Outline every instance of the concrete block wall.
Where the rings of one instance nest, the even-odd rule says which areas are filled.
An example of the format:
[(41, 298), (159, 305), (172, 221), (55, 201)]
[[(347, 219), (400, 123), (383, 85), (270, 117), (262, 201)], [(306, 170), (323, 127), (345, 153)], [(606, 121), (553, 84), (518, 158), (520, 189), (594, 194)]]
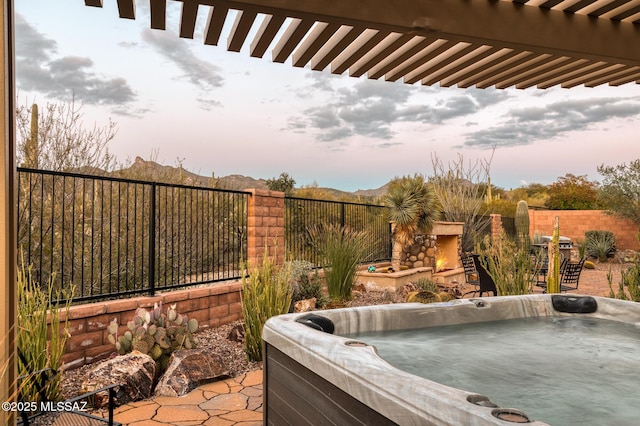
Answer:
[(121, 332), (125, 332), (127, 322), (133, 317), (138, 306), (148, 309), (161, 302), (164, 309), (175, 303), (179, 313), (198, 320), (200, 330), (215, 327), (242, 319), (241, 295), (242, 283), (232, 283), (230, 284), (221, 284), (169, 292), (150, 297), (139, 297), (71, 306), (69, 314), (69, 331), (71, 336), (68, 340), (67, 347), (63, 360), (67, 369), (76, 368), (109, 357), (115, 350), (115, 346), (108, 342), (107, 328), (113, 319), (117, 319)]
[(640, 229), (640, 227), (629, 220), (619, 218), (615, 216), (607, 214), (601, 210), (565, 210), (561, 211), (551, 210), (529, 210), (530, 228), (530, 234), (533, 238), (534, 233), (538, 232), (544, 235), (552, 235), (555, 217), (559, 217), (560, 235), (571, 238), (575, 244), (576, 239), (584, 239), (585, 232), (589, 230), (601, 230), (610, 231), (614, 233), (616, 241), (616, 246), (618, 250), (640, 250), (640, 244), (636, 237)]

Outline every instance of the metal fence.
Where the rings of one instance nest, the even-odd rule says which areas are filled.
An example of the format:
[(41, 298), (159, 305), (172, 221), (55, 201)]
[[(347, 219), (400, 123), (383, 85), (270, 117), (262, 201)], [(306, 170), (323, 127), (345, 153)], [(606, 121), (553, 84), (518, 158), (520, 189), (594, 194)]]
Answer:
[(372, 262), (380, 260), (389, 260), (391, 256), (391, 228), (388, 218), (386, 207), (377, 205), (362, 204), (291, 197), (285, 197), (285, 246), (287, 253), (291, 258), (308, 261), (317, 266), (322, 266), (318, 254), (313, 248), (309, 230), (312, 226), (332, 224), (357, 230), (366, 230), (369, 240), (369, 251), (366, 256), (365, 262)]
[(248, 193), (243, 192), (68, 173), (64, 173), (18, 168), (18, 243), (19, 263), (29, 267), (34, 281), (42, 283), (52, 280), (57, 288), (73, 291), (73, 301), (86, 301), (137, 294), (152, 294), (159, 290), (240, 278), (241, 260), (246, 259)]

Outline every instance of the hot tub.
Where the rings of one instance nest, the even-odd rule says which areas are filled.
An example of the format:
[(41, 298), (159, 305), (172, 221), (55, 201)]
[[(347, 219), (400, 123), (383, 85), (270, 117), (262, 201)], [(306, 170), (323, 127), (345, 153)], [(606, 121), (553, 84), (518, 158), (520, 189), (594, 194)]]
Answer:
[[(264, 424), (407, 425), (470, 425), (528, 423), (535, 425), (564, 424), (555, 413), (547, 418), (546, 408), (560, 408), (569, 412), (576, 424), (636, 424), (640, 411), (633, 399), (640, 375), (637, 360), (640, 355), (640, 304), (607, 298), (567, 295), (528, 295), (457, 300), (434, 304), (396, 304), (282, 315), (268, 320), (263, 330), (264, 350)], [(397, 366), (397, 360), (387, 359), (379, 345), (386, 333), (413, 333), (417, 331), (428, 333), (421, 339), (436, 355), (446, 348), (438, 336), (460, 336), (457, 343), (466, 342), (465, 333), (480, 335), (482, 343), (471, 343), (468, 348), (454, 351), (447, 359), (434, 362), (411, 373)], [(533, 363), (514, 355), (505, 355), (496, 344), (502, 340), (515, 349), (529, 341), (528, 330), (542, 330), (546, 326), (559, 327), (560, 331), (542, 335), (564, 339), (559, 343), (535, 345), (550, 351), (534, 357)], [(549, 388), (560, 387), (562, 398), (568, 395), (570, 404), (563, 400), (544, 401), (538, 396), (521, 400), (520, 406), (512, 406), (510, 396), (523, 394), (547, 376), (555, 376), (553, 368), (569, 373), (569, 379), (563, 378)], [(593, 384), (601, 391), (584, 398), (571, 399), (571, 385), (602, 369), (606, 377)], [(589, 344), (590, 338), (601, 326), (623, 326), (618, 338), (607, 329), (600, 334), (612, 342)], [(430, 379), (432, 372), (455, 373), (463, 384), (451, 386)], [(474, 390), (495, 381), (508, 383), (511, 395), (497, 396), (489, 386), (481, 392)], [(488, 351), (498, 364), (499, 374), (485, 367), (475, 354)], [(408, 346), (399, 348), (400, 357), (419, 360), (424, 349)], [(514, 325), (522, 337), (521, 344), (495, 326)], [(578, 355), (574, 362), (556, 361), (556, 355), (574, 349)], [(597, 401), (600, 394), (623, 400), (620, 407)], [(480, 376), (480, 384), (467, 384), (464, 370)], [(630, 379), (629, 388), (618, 382), (618, 377)], [(459, 355), (463, 361), (452, 359)]]

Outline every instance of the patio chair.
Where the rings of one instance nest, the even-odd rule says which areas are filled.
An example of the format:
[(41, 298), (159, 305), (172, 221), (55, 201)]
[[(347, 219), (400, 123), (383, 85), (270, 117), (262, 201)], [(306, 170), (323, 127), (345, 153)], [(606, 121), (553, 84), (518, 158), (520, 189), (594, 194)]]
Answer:
[(532, 280), (534, 285), (542, 288), (546, 288), (546, 283), (549, 264), (548, 263), (549, 261), (548, 256), (545, 255), (541, 257), (540, 256), (532, 255), (532, 263), (534, 266)]
[(578, 289), (579, 280), (581, 273), (586, 258), (583, 257), (579, 262), (575, 264), (567, 262), (565, 266), (561, 271), (562, 272), (560, 282), (560, 291), (564, 292), (576, 290)]
[[(31, 372), (18, 378), (19, 389), (22, 382), (29, 379), (33, 381), (40, 399), (36, 404), (22, 404), (23, 410), (19, 412), (17, 422), (18, 426), (27, 426), (33, 424), (43, 424), (56, 426), (83, 425), (91, 426), (96, 425), (122, 426), (120, 422), (114, 422), (114, 414), (116, 391), (121, 385), (115, 384), (60, 402), (49, 401), (46, 397), (44, 390), (48, 383), (57, 375), (56, 371), (50, 368), (46, 368), (38, 371)], [(84, 410), (90, 408), (98, 394), (108, 393), (107, 418), (95, 416)], [(28, 364), (23, 354), (18, 350), (18, 359), (24, 366)], [(22, 395), (18, 393), (18, 402), (33, 402), (31, 401), (24, 401)], [(42, 409), (48, 407), (53, 411), (42, 411)]]
[[(484, 267), (480, 262), (479, 255), (475, 254), (471, 255), (467, 255), (473, 262), (473, 267), (475, 271), (475, 275), (477, 278), (477, 288), (473, 291), (471, 291), (466, 293), (462, 296), (463, 298), (466, 294), (477, 293), (479, 297), (482, 297), (483, 293), (493, 293), (493, 296), (497, 296), (497, 291), (495, 283), (492, 278)], [(465, 276), (466, 274), (467, 266), (464, 266), (464, 259), (463, 261), (463, 266), (465, 269)]]
[(462, 295), (462, 299), (466, 294), (474, 294), (480, 291), (480, 282), (479, 275), (476, 269), (474, 261), (472, 256), (468, 254), (463, 253), (461, 256), (461, 260), (465, 275), (465, 280), (468, 285), (474, 286), (474, 290), (466, 292)]
[[(541, 267), (546, 269), (541, 269), (541, 273), (536, 280), (535, 285), (543, 289), (543, 293), (547, 293), (547, 284), (549, 268), (549, 261), (548, 257), (544, 257)], [(560, 275), (561, 281), (566, 267), (569, 263), (569, 259), (565, 257), (561, 259), (560, 270)], [(539, 278), (542, 274), (542, 279)]]

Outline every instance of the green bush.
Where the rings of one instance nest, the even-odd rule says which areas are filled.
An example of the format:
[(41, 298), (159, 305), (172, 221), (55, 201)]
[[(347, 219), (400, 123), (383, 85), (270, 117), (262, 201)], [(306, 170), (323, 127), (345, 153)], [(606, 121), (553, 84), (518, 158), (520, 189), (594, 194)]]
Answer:
[[(23, 262), (17, 273), (18, 301), (18, 311), (16, 320), (17, 330), (17, 348), (23, 359), (18, 362), (18, 375), (27, 377), (21, 381), (20, 391), (23, 401), (37, 402), (41, 400), (38, 390), (38, 382), (39, 376), (30, 374), (49, 367), (56, 373), (50, 381), (44, 386), (44, 395), (47, 400), (56, 401), (60, 399), (60, 369), (67, 339), (70, 335), (68, 331), (68, 316), (73, 288), (67, 291), (55, 290), (52, 280), (44, 287), (33, 281), (30, 267), (25, 267)], [(63, 306), (56, 305), (56, 300), (67, 300)]]
[(178, 313), (175, 304), (171, 305), (164, 313), (162, 309), (161, 302), (148, 311), (143, 308), (137, 308), (134, 316), (127, 324), (128, 330), (118, 337), (118, 324), (115, 318), (108, 327), (108, 339), (110, 343), (114, 344), (117, 351), (121, 355), (135, 350), (148, 355), (155, 361), (160, 371), (165, 371), (168, 365), (171, 354), (176, 350), (196, 348), (197, 340), (193, 334), (197, 331), (198, 323), (196, 319), (191, 319)]
[(612, 231), (593, 230), (585, 232), (585, 252), (587, 256), (595, 258), (602, 262), (606, 261), (608, 257), (613, 257), (616, 250), (615, 241), (615, 237)]
[(323, 226), (310, 229), (311, 238), (315, 247), (323, 261), (325, 278), (329, 295), (333, 300), (342, 301), (351, 299), (351, 294), (358, 266), (363, 260), (369, 244), (368, 232), (355, 230), (333, 225)]
[(263, 357), (262, 348), (262, 330), (265, 323), (270, 317), (287, 313), (291, 304), (292, 294), (292, 287), (289, 281), (290, 274), (287, 264), (281, 269), (276, 266), (265, 251), (261, 265), (250, 272), (248, 278), (243, 275), (242, 284), (243, 289), (242, 298), (242, 308), (245, 325), (245, 351), (248, 359), (252, 361), (261, 361)]
[(316, 308), (321, 308), (328, 303), (328, 297), (323, 293), (322, 279), (318, 276), (317, 269), (314, 273), (314, 266), (311, 262), (295, 260), (287, 263), (290, 274), (289, 280), (292, 284), (292, 299), (289, 311), (293, 312), (294, 303), (303, 300), (316, 298)]

